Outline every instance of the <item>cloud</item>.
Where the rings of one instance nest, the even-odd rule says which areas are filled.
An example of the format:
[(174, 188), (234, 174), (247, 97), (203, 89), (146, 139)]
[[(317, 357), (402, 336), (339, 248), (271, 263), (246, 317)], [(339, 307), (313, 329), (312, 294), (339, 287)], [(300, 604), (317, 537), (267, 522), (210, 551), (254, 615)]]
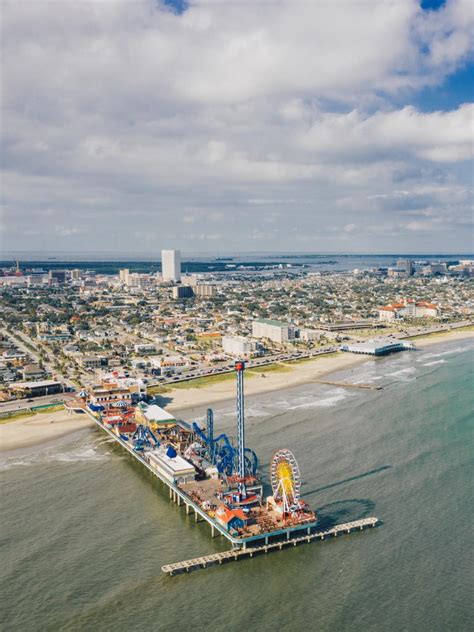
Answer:
[[(180, 15), (152, 0), (94, 2), (40, 2), (3, 2), (3, 178), (2, 234), (11, 247), (30, 247), (21, 228), (26, 224), (43, 235), (44, 248), (53, 248), (58, 242), (80, 248), (85, 234), (97, 249), (107, 237), (112, 248), (127, 248), (132, 230), (144, 239), (157, 234), (157, 239), (192, 250), (193, 240), (219, 242), (223, 248), (245, 249), (249, 235), (273, 248), (291, 248), (288, 235), (298, 242), (329, 250), (338, 231), (356, 237), (361, 220), (385, 234), (389, 214), (447, 206), (442, 222), (455, 215), (464, 216), (469, 202), (451, 194), (469, 186), (462, 163), (472, 157), (472, 105), (465, 104), (447, 112), (422, 112), (409, 102), (421, 87), (439, 84), (472, 56), (472, 11), (464, 0), (449, 1), (439, 11), (423, 11), (416, 0), (330, 3), (267, 0), (254, 3), (195, 1)], [(51, 212), (57, 228), (53, 237), (44, 217)], [(428, 191), (447, 190), (445, 198)], [(185, 231), (199, 224), (199, 234)]]
[(310, 150), (327, 155), (350, 155), (366, 156), (378, 159), (387, 155), (392, 156), (397, 152), (412, 154), (420, 158), (436, 162), (455, 162), (472, 158), (472, 126), (474, 119), (474, 104), (464, 104), (455, 111), (423, 113), (410, 106), (394, 111), (380, 112), (370, 115), (354, 110), (345, 114), (333, 113), (321, 113), (317, 120), (301, 139), (302, 145)]

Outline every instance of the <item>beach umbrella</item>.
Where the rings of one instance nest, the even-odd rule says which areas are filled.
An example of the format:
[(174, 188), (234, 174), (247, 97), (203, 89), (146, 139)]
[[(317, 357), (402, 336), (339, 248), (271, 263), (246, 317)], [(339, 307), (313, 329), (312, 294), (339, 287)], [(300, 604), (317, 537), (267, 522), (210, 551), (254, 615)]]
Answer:
[(83, 390), (79, 393), (79, 397), (83, 398), (87, 398), (88, 394), (85, 390)]

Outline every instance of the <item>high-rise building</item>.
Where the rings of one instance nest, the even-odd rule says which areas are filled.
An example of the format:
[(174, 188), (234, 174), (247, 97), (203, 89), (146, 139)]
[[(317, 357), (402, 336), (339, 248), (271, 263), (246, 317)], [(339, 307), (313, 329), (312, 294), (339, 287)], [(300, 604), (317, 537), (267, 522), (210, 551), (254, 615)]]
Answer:
[(180, 250), (162, 250), (162, 276), (164, 280), (178, 282), (181, 278), (181, 265)]
[(256, 350), (256, 341), (242, 336), (222, 336), (222, 346), (224, 352), (234, 356), (239, 357), (248, 356)]
[(194, 295), (193, 287), (180, 285), (181, 286), (176, 286), (172, 288), (172, 292), (173, 298), (177, 299), (184, 298), (192, 298)]
[(119, 270), (119, 278), (120, 282), (126, 285), (128, 284), (129, 276), (129, 269), (123, 269)]
[(398, 259), (397, 262), (397, 268), (398, 270), (403, 272), (407, 277), (412, 276), (413, 276), (414, 272), (414, 265), (412, 260), (410, 259)]
[(255, 338), (266, 338), (278, 343), (283, 343), (295, 338), (295, 329), (291, 324), (269, 319), (258, 319), (253, 321), (252, 322), (252, 336)]
[(66, 282), (67, 274), (66, 270), (49, 270), (48, 276), (49, 284), (54, 283), (63, 284)]

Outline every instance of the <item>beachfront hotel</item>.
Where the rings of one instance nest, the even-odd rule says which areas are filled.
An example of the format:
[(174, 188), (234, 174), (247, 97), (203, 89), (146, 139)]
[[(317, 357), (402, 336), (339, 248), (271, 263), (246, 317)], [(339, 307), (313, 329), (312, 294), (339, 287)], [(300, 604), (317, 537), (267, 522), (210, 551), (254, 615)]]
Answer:
[(283, 343), (295, 338), (295, 329), (291, 324), (282, 322), (277, 320), (267, 319), (257, 319), (252, 322), (252, 336), (255, 338), (265, 338), (277, 343)]

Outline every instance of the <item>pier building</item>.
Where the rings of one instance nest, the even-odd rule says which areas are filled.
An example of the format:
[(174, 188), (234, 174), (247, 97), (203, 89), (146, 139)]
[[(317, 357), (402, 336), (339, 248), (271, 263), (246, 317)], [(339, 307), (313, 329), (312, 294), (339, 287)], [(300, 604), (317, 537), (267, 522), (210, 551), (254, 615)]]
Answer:
[(414, 350), (415, 348), (413, 344), (402, 340), (398, 340), (387, 338), (378, 338), (359, 343), (347, 344), (343, 344), (340, 348), (341, 351), (359, 354), (364, 354), (377, 356), (386, 355), (393, 352), (408, 350)]

